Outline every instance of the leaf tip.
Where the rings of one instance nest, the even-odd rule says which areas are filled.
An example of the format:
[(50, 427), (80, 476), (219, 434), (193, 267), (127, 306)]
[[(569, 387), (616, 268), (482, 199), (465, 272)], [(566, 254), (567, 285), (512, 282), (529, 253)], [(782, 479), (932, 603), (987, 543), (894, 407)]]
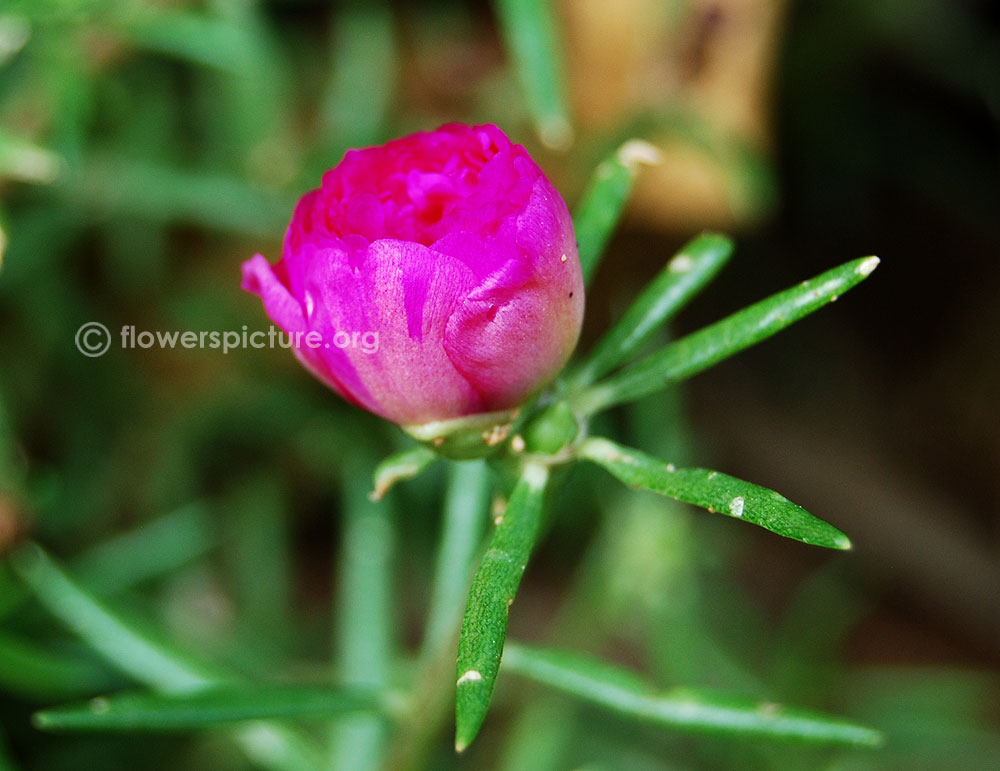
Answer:
[(853, 545), (849, 538), (844, 533), (838, 533), (838, 535), (834, 537), (834, 547), (840, 550), (848, 551), (853, 549)]
[(864, 743), (868, 746), (876, 749), (884, 747), (886, 744), (886, 738), (884, 732), (874, 729), (869, 729), (869, 735)]
[(537, 123), (537, 131), (542, 144), (549, 149), (557, 151), (564, 151), (569, 149), (574, 141), (574, 134), (573, 127), (565, 116), (557, 114), (544, 117)]
[(735, 247), (735, 243), (732, 237), (722, 232), (713, 230), (705, 230), (698, 236), (698, 240), (721, 249), (731, 250)]
[(880, 263), (880, 258), (874, 255), (865, 258), (860, 261), (855, 271), (862, 277), (866, 277), (872, 273), (877, 268)]
[(456, 684), (458, 689), (456, 708), (456, 736), (455, 747), (456, 753), (462, 753), (474, 740), (484, 719), (488, 697), (485, 705), (481, 699), (484, 676), (478, 669), (467, 669), (458, 679)]
[(464, 727), (460, 725), (456, 731), (455, 748), (456, 754), (462, 754), (473, 741), (479, 729), (470, 731), (466, 730), (468, 726)]
[(656, 166), (662, 161), (662, 153), (659, 148), (647, 141), (640, 139), (632, 139), (627, 141), (618, 149), (617, 154), (618, 161), (632, 173), (636, 173), (641, 166)]

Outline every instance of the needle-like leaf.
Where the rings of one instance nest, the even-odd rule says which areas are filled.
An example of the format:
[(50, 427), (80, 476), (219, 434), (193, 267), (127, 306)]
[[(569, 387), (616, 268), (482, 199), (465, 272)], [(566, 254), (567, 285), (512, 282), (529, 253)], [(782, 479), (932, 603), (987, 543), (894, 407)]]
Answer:
[(761, 526), (780, 535), (814, 545), (838, 549), (851, 549), (850, 540), (838, 529), (814, 516), (801, 507), (773, 491), (718, 472), (700, 468), (677, 468), (638, 451), (601, 438), (590, 438), (583, 442), (579, 450), (579, 455), (600, 465), (626, 484), (655, 492)]
[(677, 730), (789, 740), (813, 744), (836, 744), (863, 747), (879, 747), (884, 740), (879, 731), (840, 718), (733, 695), (683, 688), (658, 693), (640, 680), (634, 673), (573, 652), (534, 648), (509, 642), (504, 659), (504, 668), (551, 687), (626, 716)]
[(657, 148), (645, 141), (634, 139), (626, 142), (596, 168), (577, 206), (573, 216), (574, 227), (585, 285), (589, 285), (604, 253), (606, 245), (620, 219), (632, 189), (634, 181), (641, 166), (659, 163), (660, 154)]
[(370, 495), (371, 500), (376, 501), (381, 500), (388, 491), (398, 482), (415, 477), (427, 468), (440, 457), (431, 450), (421, 445), (392, 455), (380, 462), (376, 467), (374, 473), (374, 488)]
[(608, 380), (596, 384), (574, 399), (574, 406), (579, 413), (591, 414), (617, 404), (636, 400), (668, 385), (690, 377), (739, 352), (767, 338), (830, 302), (865, 279), (879, 264), (878, 257), (866, 257), (847, 263), (735, 313), (707, 327), (686, 336), (629, 366)]
[(543, 508), (543, 496), (548, 477), (548, 468), (535, 464), (527, 464), (503, 514), (497, 518), (495, 529), (472, 586), (462, 627), (458, 653), (456, 711), (456, 751), (462, 752), (474, 739), (484, 719), (490, 702), (503, 649), (509, 611), (538, 535)]
[(174, 731), (208, 728), (239, 721), (311, 717), (325, 717), (355, 711), (376, 710), (380, 707), (376, 697), (363, 692), (316, 686), (243, 686), (214, 688), (189, 694), (167, 695), (145, 692), (94, 698), (85, 703), (47, 709), (34, 714), (34, 724), (40, 729), (54, 731)]
[(722, 234), (704, 233), (687, 243), (646, 287), (631, 307), (598, 343), (570, 379), (571, 389), (578, 389), (590, 384), (630, 358), (644, 343), (713, 278), (730, 257), (733, 249), (732, 240)]

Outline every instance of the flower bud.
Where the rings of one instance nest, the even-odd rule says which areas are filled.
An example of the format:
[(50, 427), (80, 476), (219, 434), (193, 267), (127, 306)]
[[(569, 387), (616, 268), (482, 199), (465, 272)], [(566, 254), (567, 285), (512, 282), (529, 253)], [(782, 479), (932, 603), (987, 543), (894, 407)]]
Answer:
[(575, 346), (582, 321), (584, 292), (570, 215), (563, 200), (522, 146), (513, 144), (496, 126), (450, 125), (398, 139), (381, 146), (347, 152), (341, 163), (324, 175), (321, 187), (306, 194), (299, 202), (285, 236), (282, 259), (273, 266), (259, 254), (243, 264), (243, 288), (259, 295), (270, 318), (291, 336), (295, 354), (309, 370), (347, 400), (399, 424), (410, 426), (514, 409), (559, 373)]

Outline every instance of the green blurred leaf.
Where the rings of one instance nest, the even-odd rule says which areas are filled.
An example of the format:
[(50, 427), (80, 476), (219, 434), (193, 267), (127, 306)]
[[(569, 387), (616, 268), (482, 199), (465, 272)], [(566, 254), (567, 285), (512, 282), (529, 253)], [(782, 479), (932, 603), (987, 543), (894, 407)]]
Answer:
[(436, 739), (449, 723), (454, 709), (454, 698), (450, 684), (455, 665), (459, 626), (472, 579), (475, 558), (480, 551), (489, 514), (493, 474), (483, 459), (448, 463), (448, 476), (430, 598), (426, 615), (425, 630), (407, 701), (407, 716), (400, 720), (394, 733), (385, 764), (387, 768), (425, 768), (436, 743)]
[[(12, 554), (11, 563), (15, 573), (29, 588), (39, 602), (58, 620), (74, 632), (95, 652), (120, 671), (140, 682), (167, 693), (191, 692), (209, 687), (234, 684), (237, 678), (195, 661), (139, 628), (137, 623), (121, 614), (112, 612), (70, 578), (64, 570), (36, 544), (28, 544)], [(268, 723), (256, 723), (242, 729), (235, 735), (245, 753), (262, 764), (277, 771), (308, 771), (320, 767), (318, 753), (309, 740), (286, 728)]]
[(730, 238), (720, 234), (704, 233), (687, 243), (646, 287), (625, 314), (597, 344), (570, 378), (571, 389), (578, 389), (590, 384), (630, 358), (638, 350), (716, 275), (730, 257), (734, 246)]
[(167, 575), (202, 556), (218, 544), (218, 536), (213, 526), (207, 506), (201, 502), (194, 502), (165, 515), (146, 521), (142, 525), (108, 539), (90, 549), (73, 562), (73, 570), (79, 581), (95, 594), (112, 595), (159, 576)]
[(259, 236), (272, 237), (283, 230), (294, 204), (292, 198), (254, 188), (239, 178), (202, 169), (186, 170), (112, 154), (99, 155), (93, 154), (79, 176), (68, 179), (66, 188), (73, 205), (103, 213), (108, 211), (148, 218), (157, 222), (177, 222), (194, 223), (213, 230), (227, 230)]
[(631, 718), (679, 730), (799, 741), (812, 744), (836, 744), (860, 747), (878, 747), (884, 742), (879, 731), (839, 718), (733, 695), (679, 688), (663, 693), (656, 692), (631, 672), (573, 652), (529, 647), (509, 642), (504, 657), (504, 668), (533, 680)]
[(6, 227), (6, 222), (7, 218), (2, 207), (0, 207), (0, 273), (3, 269), (4, 259), (9, 241), (9, 236)]
[[(62, 170), (64, 161), (58, 154), (28, 140), (12, 135), (0, 127), (0, 179), (6, 179), (37, 184), (50, 184), (56, 181)], [(0, 263), (2, 263), (2, 248), (0, 248)]]
[(635, 450), (602, 438), (589, 438), (579, 447), (579, 455), (600, 465), (627, 485), (652, 491), (757, 525), (783, 536), (817, 546), (839, 549), (851, 549), (850, 540), (840, 531), (774, 491), (717, 472), (699, 468), (678, 468)]
[(640, 360), (606, 381), (596, 384), (574, 400), (574, 406), (582, 413), (593, 413), (624, 402), (633, 401), (700, 372), (729, 357), (767, 338), (837, 298), (866, 278), (879, 265), (878, 257), (866, 257), (849, 262), (735, 313), (718, 322), (691, 334)]
[[(102, 596), (115, 595), (149, 580), (166, 575), (201, 556), (217, 545), (217, 537), (212, 528), (207, 510), (201, 502), (195, 502), (164, 516), (149, 520), (133, 530), (115, 536), (92, 547), (72, 563), (72, 569), (78, 580), (90, 592)], [(7, 616), (19, 607), (27, 596), (23, 584), (15, 582), (4, 566), (0, 564), (0, 618)]]
[(659, 151), (652, 145), (641, 140), (629, 140), (616, 150), (614, 154), (600, 163), (595, 170), (576, 207), (573, 217), (574, 228), (585, 286), (589, 285), (604, 254), (605, 249), (623, 213), (637, 175), (642, 165), (651, 165), (659, 162)]
[(543, 511), (543, 498), (548, 476), (548, 468), (530, 463), (524, 469), (503, 514), (499, 517), (488, 547), (473, 582), (463, 622), (458, 652), (456, 710), (456, 750), (461, 753), (475, 738), (488, 710), (503, 649), (510, 606), (515, 596), (538, 535)]
[[(368, 497), (368, 472), (374, 460), (368, 452), (363, 451), (352, 457), (345, 472), (342, 507), (343, 531), (335, 579), (339, 587), (332, 610), (335, 621), (333, 645), (335, 653), (335, 679), (344, 685), (373, 691), (386, 689), (389, 685), (394, 654), (394, 584), (396, 539), (391, 498), (377, 503)], [(332, 738), (330, 767), (344, 770), (376, 768), (381, 765), (388, 728), (381, 715), (362, 714), (348, 717), (337, 724)]]
[(0, 631), (0, 685), (5, 690), (17, 693), (30, 699), (69, 698), (82, 695), (97, 688), (109, 686), (106, 672), (91, 661), (52, 652), (44, 649), (36, 642), (29, 642)]
[(232, 574), (238, 611), (240, 635), (253, 654), (266, 661), (268, 657), (280, 658), (282, 647), (289, 645), (292, 626), (293, 592), (292, 567), (288, 556), (292, 553), (288, 523), (290, 518), (284, 489), (274, 476), (257, 476), (239, 479), (234, 490), (225, 498), (226, 554)]
[(271, 23), (269, 10), (262, 2), (215, 2), (211, 9), (219, 15), (218, 23), (225, 29), (236, 31), (240, 61), (235, 68), (224, 67), (222, 72), (205, 72), (202, 97), (211, 99), (211, 109), (205, 109), (206, 150), (211, 153), (202, 164), (211, 158), (224, 167), (234, 167), (245, 171), (250, 179), (272, 188), (279, 188), (290, 182), (298, 167), (297, 155), (301, 146), (293, 128), (297, 90), (289, 85), (295, 81)]
[(861, 666), (841, 675), (840, 685), (844, 700), (861, 719), (879, 724), (890, 739), (884, 754), (884, 767), (938, 770), (993, 768), (1000, 753), (1000, 738), (995, 719), (996, 697), (1000, 682), (995, 671), (918, 666)]
[(381, 500), (388, 491), (398, 482), (417, 476), (441, 457), (422, 444), (412, 448), (393, 454), (379, 463), (376, 467), (373, 475), (374, 481), (374, 488), (370, 496), (373, 501)]
[[(23, 465), (18, 456), (17, 439), (11, 419), (11, 415), (2, 391), (0, 391), (0, 492), (9, 492), (17, 490), (23, 485)], [(0, 253), (0, 266), (2, 266), (2, 253)], [(4, 586), (0, 577), (0, 587)], [(0, 231), (0, 239), (4, 235)], [(4, 245), (0, 243), (0, 249)]]
[(550, 695), (546, 698), (533, 698), (525, 707), (507, 734), (505, 747), (497, 767), (502, 771), (564, 771), (569, 768), (581, 770), (570, 761), (571, 751), (576, 748), (582, 726), (578, 725), (572, 710), (560, 709), (556, 696)]
[(44, 731), (173, 731), (206, 728), (239, 721), (332, 716), (348, 712), (375, 710), (379, 708), (378, 700), (371, 694), (331, 687), (303, 686), (244, 685), (236, 687), (215, 688), (184, 695), (163, 695), (152, 693), (136, 693), (94, 698), (85, 703), (46, 709), (34, 715), (34, 725)]
[(392, 12), (386, 0), (355, 1), (344, 3), (335, 21), (335, 33), (331, 51), (332, 73), (319, 110), (324, 147), (340, 153), (347, 148), (369, 145), (382, 139), (381, 130), (392, 104), (397, 78), (396, 47)]
[(129, 12), (120, 14), (116, 31), (134, 46), (177, 57), (199, 67), (211, 67), (233, 73), (242, 72), (251, 61), (246, 36), (240, 28), (208, 15), (177, 9), (162, 8), (152, 4), (129, 4)]
[(492, 479), (490, 470), (482, 460), (452, 462), (444, 505), (442, 531), (436, 563), (432, 593), (427, 618), (423, 647), (424, 655), (431, 656), (449, 640), (453, 640), (454, 630), (462, 612), (464, 599), (468, 593), (474, 556), (480, 544), (487, 519)]
[(562, 65), (551, 4), (545, 0), (495, 0), (495, 9), (528, 106), (540, 138), (545, 145), (557, 149), (565, 149), (572, 141), (572, 131), (566, 100)]
[(114, 666), (138, 681), (167, 692), (175, 692), (198, 689), (214, 683), (217, 678), (209, 669), (153, 640), (134, 625), (106, 608), (90, 593), (73, 580), (37, 545), (29, 544), (17, 551), (10, 560), (15, 572), (48, 611), (76, 633), (88, 646)]

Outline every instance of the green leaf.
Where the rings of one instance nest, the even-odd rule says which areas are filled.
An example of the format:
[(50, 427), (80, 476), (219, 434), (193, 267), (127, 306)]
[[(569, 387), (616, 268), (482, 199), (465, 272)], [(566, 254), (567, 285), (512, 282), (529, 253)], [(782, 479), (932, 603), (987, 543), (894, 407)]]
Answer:
[[(37, 544), (28, 544), (13, 554), (10, 561), (15, 574), (24, 582), (40, 604), (58, 620), (74, 632), (96, 653), (117, 669), (140, 682), (167, 693), (190, 692), (210, 687), (233, 684), (237, 678), (195, 661), (158, 640), (122, 614), (112, 612), (78, 584)], [(320, 767), (319, 754), (309, 739), (283, 726), (261, 722), (247, 725), (237, 732), (236, 738), (246, 755), (261, 765), (279, 771), (306, 771)]]
[(472, 585), (462, 627), (458, 653), (456, 711), (456, 750), (461, 753), (474, 739), (485, 717), (492, 694), (503, 648), (510, 606), (515, 596), (538, 534), (543, 511), (543, 496), (548, 477), (548, 468), (535, 464), (527, 464), (503, 514), (497, 519), (496, 527)]
[(392, 104), (397, 81), (397, 62), (393, 12), (386, 0), (343, 3), (334, 25), (334, 39), (331, 47), (332, 71), (320, 108), (321, 135), (330, 138), (329, 147), (335, 150), (368, 145), (380, 139), (379, 133)]
[(593, 386), (573, 401), (579, 413), (591, 414), (617, 404), (635, 400), (700, 372), (726, 358), (767, 338), (837, 298), (867, 277), (879, 265), (878, 257), (866, 257), (847, 263), (735, 313), (718, 322), (691, 334), (638, 361), (611, 378)]
[(202, 170), (188, 170), (119, 155), (94, 153), (79, 174), (67, 178), (66, 191), (70, 204), (105, 216), (108, 212), (148, 219), (157, 222), (185, 222), (198, 224), (213, 230), (229, 230), (265, 237), (281, 230), (295, 201), (284, 195), (259, 189), (236, 177)]
[(97, 687), (109, 687), (106, 672), (92, 662), (81, 658), (62, 655), (41, 648), (37, 642), (31, 643), (0, 631), (0, 686), (5, 691), (17, 693), (33, 700), (41, 698), (47, 699), (79, 697)]
[(154, 9), (149, 6), (138, 6), (142, 11), (124, 16), (119, 20), (116, 32), (134, 46), (173, 56), (197, 66), (206, 66), (237, 74), (242, 73), (250, 62), (245, 31), (222, 20), (203, 14), (177, 10)]
[[(58, 179), (63, 169), (64, 161), (57, 153), (0, 129), (0, 178), (37, 184), (51, 184)], [(2, 249), (0, 249), (0, 263), (2, 263)]]
[[(332, 609), (334, 619), (333, 640), (336, 680), (346, 685), (372, 691), (383, 691), (389, 686), (394, 658), (395, 617), (393, 588), (394, 584), (396, 539), (392, 501), (374, 503), (368, 496), (366, 473), (374, 459), (366, 452), (354, 454), (345, 470), (341, 508), (343, 533), (334, 578), (337, 588)], [(331, 738), (329, 767), (346, 770), (381, 767), (388, 727), (382, 715), (358, 713), (338, 722)]]
[(208, 508), (203, 502), (197, 501), (181, 507), (165, 515), (149, 520), (132, 530), (113, 536), (90, 549), (72, 564), (73, 572), (88, 589), (98, 594), (114, 594), (151, 579), (168, 574), (203, 555), (217, 545), (218, 540)]
[[(117, 594), (138, 584), (169, 573), (202, 555), (216, 545), (218, 539), (212, 527), (208, 510), (202, 502), (194, 502), (163, 516), (147, 521), (133, 530), (114, 536), (89, 549), (73, 562), (72, 571), (81, 585), (85, 585), (88, 592), (101, 596)], [(21, 606), (27, 595), (23, 585), (14, 581), (0, 565), (0, 618), (4, 618)]]
[(412, 478), (418, 475), (431, 465), (440, 456), (425, 446), (420, 445), (410, 449), (394, 454), (386, 458), (377, 465), (374, 472), (374, 488), (370, 495), (371, 501), (379, 501), (397, 482)]
[(572, 142), (572, 130), (567, 110), (563, 76), (551, 4), (545, 0), (496, 0), (495, 9), (531, 114), (540, 138), (545, 145), (557, 149), (564, 149)]
[(577, 206), (573, 216), (574, 227), (585, 285), (589, 285), (603, 255), (606, 246), (623, 212), (641, 165), (653, 165), (659, 162), (659, 150), (645, 141), (633, 139), (626, 142), (610, 157), (601, 162), (595, 170)]
[(483, 460), (452, 462), (444, 507), (442, 528), (423, 645), (423, 656), (432, 656), (441, 647), (454, 639), (454, 631), (463, 609), (463, 603), (468, 592), (475, 555), (481, 543), (487, 519), (492, 479), (490, 470)]
[(600, 465), (627, 485), (649, 490), (760, 526), (777, 534), (809, 544), (836, 549), (851, 549), (851, 542), (843, 533), (772, 490), (755, 485), (718, 472), (699, 468), (678, 468), (635, 450), (602, 438), (589, 438), (579, 447), (579, 455)]
[(670, 260), (613, 328), (600, 340), (579, 368), (570, 378), (571, 389), (578, 389), (590, 384), (627, 360), (636, 352), (696, 294), (714, 277), (732, 254), (733, 242), (726, 236), (714, 233), (704, 233), (691, 240)]
[(115, 667), (138, 681), (167, 692), (192, 690), (212, 684), (216, 678), (208, 669), (154, 641), (146, 634), (108, 609), (74, 581), (37, 545), (29, 544), (14, 554), (11, 561), (14, 571), (26, 584), (41, 604), (70, 628), (96, 652)]
[(684, 731), (791, 740), (813, 744), (835, 744), (862, 747), (879, 747), (884, 741), (879, 731), (840, 718), (733, 695), (683, 688), (657, 693), (631, 672), (573, 652), (540, 649), (509, 642), (504, 657), (504, 667), (525, 677), (631, 718)]
[(283, 647), (290, 646), (293, 623), (294, 569), (290, 563), (294, 550), (291, 544), (289, 506), (284, 489), (274, 476), (254, 473), (238, 480), (231, 491), (222, 498), (218, 519), (224, 523), (225, 554), (230, 572), (230, 586), (237, 613), (238, 639), (249, 643), (247, 653), (263, 661), (280, 657)]
[(34, 724), (38, 729), (54, 731), (173, 731), (205, 728), (239, 721), (329, 716), (349, 712), (378, 710), (379, 704), (373, 694), (329, 687), (242, 685), (234, 687), (215, 688), (184, 695), (163, 695), (152, 693), (135, 693), (94, 698), (85, 703), (42, 710), (34, 715)]

